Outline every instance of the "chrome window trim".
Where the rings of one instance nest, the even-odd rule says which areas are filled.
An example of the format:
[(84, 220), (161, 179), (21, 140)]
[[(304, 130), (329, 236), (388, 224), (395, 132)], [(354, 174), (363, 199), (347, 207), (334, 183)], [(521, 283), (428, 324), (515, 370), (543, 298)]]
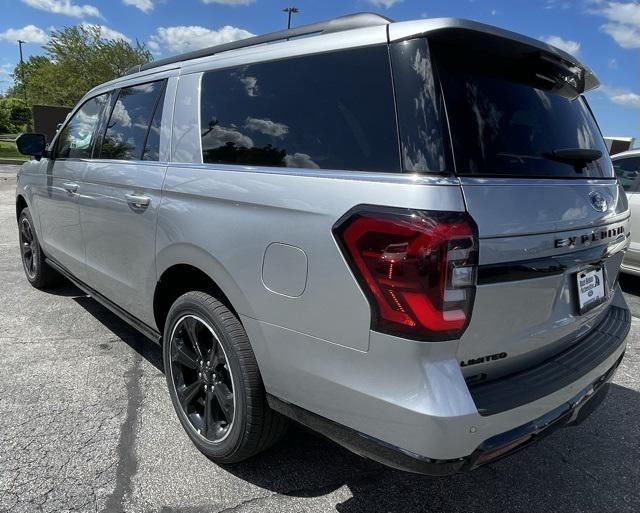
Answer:
[(440, 185), (459, 186), (460, 182), (456, 177), (445, 175), (410, 173), (357, 171), (344, 170), (298, 168), (282, 167), (250, 166), (226, 164), (189, 163), (183, 162), (172, 162), (168, 164), (173, 168), (198, 169), (231, 172), (254, 173), (299, 176), (317, 178), (326, 178), (330, 179), (390, 183), (421, 185)]

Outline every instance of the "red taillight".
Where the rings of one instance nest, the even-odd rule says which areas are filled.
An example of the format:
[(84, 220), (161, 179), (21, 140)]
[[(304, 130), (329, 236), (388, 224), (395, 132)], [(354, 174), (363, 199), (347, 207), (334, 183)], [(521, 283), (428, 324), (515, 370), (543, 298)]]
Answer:
[(369, 298), (372, 308), (372, 329), (379, 331), (422, 340), (446, 340), (460, 337), (468, 324), (475, 290), (477, 255), (477, 240), (475, 224), (468, 214), (373, 207), (358, 207), (346, 215), (333, 229), (346, 258)]

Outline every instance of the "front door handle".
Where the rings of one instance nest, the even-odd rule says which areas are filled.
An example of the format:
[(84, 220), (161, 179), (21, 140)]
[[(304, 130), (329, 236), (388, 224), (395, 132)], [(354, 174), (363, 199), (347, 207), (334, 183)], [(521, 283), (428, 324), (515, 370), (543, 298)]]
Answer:
[(151, 197), (141, 195), (133, 194), (125, 194), (126, 201), (131, 205), (136, 208), (144, 208), (148, 207), (151, 201)]
[(79, 187), (77, 183), (71, 182), (66, 182), (62, 184), (64, 189), (70, 194), (73, 194), (77, 192), (78, 188)]

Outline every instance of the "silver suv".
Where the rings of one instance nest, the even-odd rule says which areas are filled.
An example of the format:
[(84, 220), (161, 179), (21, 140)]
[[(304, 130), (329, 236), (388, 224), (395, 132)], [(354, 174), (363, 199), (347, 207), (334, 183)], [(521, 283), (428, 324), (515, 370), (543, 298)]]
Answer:
[(468, 470), (518, 450), (561, 426), (580, 422), (602, 398), (623, 355), (631, 318), (616, 281), (629, 240), (629, 209), (596, 123), (582, 93), (599, 85), (593, 73), (573, 57), (541, 42), (472, 21), (439, 19), (395, 23), (374, 14), (358, 14), (211, 48), (137, 67), (125, 76), (90, 90), (47, 147), (41, 134), (22, 135), (17, 142), (23, 152), (36, 157), (22, 167), (18, 181), (16, 207), (25, 273), (34, 287), (47, 287), (61, 274), (162, 346), (168, 389), (179, 420), (199, 450), (219, 462), (240, 462), (269, 446), (283, 434), (288, 417), (314, 429), (354, 451), (400, 469), (440, 476)]

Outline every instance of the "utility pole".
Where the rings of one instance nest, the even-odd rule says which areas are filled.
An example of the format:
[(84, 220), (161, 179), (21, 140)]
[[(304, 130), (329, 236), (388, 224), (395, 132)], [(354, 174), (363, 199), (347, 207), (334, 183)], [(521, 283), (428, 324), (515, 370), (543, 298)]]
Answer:
[(291, 22), (292, 14), (298, 13), (299, 9), (296, 7), (288, 7), (281, 10), (284, 12), (288, 13), (288, 18), (287, 29), (291, 29)]
[(18, 39), (20, 57), (22, 86), (23, 86), (24, 98), (26, 102), (27, 100), (27, 93), (26, 88), (24, 82), (24, 70), (23, 63), (24, 65), (23, 54), (22, 45), (27, 43), (25, 42), (27, 41), (19, 40)]
[(19, 40), (18, 40), (20, 56), (20, 63), (23, 64), (24, 62), (23, 58), (23, 54), (22, 45), (27, 43), (25, 42), (27, 41)]

